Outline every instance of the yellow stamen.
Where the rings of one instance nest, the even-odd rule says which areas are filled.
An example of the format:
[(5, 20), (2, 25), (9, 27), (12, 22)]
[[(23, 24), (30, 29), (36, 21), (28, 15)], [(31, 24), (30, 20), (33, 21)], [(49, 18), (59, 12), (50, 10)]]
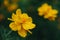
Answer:
[(7, 19), (12, 21), (12, 19), (9, 18)]
[(29, 30), (26, 30), (31, 34), (33, 33)]

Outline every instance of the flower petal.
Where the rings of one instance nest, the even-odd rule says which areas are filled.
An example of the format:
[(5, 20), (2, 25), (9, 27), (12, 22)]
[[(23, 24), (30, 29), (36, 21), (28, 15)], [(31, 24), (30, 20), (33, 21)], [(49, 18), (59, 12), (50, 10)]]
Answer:
[[(17, 17), (13, 12), (12, 14), (12, 20), (15, 21), (16, 21)], [(15, 18), (16, 18), (16, 19), (15, 20)]]
[(21, 26), (20, 25), (16, 27), (18, 28), (16, 29), (21, 30)]
[(28, 22), (32, 22), (32, 18), (30, 17), (25, 13), (23, 13), (21, 17), (22, 21)]
[(57, 14), (58, 12), (58, 10), (54, 9), (52, 10), (52, 14)]
[(21, 14), (21, 9), (17, 9), (16, 14), (18, 16), (22, 15)]
[(25, 30), (27, 30), (35, 28), (35, 24), (31, 23), (32, 22), (28, 22), (23, 24), (22, 25)]
[(17, 31), (17, 25), (13, 22), (9, 24), (9, 27), (12, 29), (10, 30)]
[(17, 30), (21, 30), (21, 24), (19, 22), (15, 22), (15, 23), (17, 26), (16, 25), (17, 29)]
[(25, 18), (29, 18), (28, 17), (27, 13), (23, 13), (21, 17)]
[(27, 20), (27, 22), (32, 22), (32, 18), (30, 16)]
[(13, 13), (12, 16), (12, 21), (19, 22), (21, 21), (20, 15), (17, 16), (17, 15)]
[(51, 17), (47, 19), (51, 20), (49, 21), (53, 20), (54, 22), (55, 18), (56, 17)]
[(27, 31), (22, 28), (22, 29), (18, 31), (18, 34), (22, 37), (26, 37), (27, 35)]

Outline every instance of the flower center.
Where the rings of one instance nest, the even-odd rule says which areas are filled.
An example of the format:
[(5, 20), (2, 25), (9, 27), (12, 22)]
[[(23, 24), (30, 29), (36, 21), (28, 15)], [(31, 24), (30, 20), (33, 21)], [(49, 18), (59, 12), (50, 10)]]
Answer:
[(26, 21), (25, 17), (24, 19), (23, 17), (22, 22), (25, 23)]

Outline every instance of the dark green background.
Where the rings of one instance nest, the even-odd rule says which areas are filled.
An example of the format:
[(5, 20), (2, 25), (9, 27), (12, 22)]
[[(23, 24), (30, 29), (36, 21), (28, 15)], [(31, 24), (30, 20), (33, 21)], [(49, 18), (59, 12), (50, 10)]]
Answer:
[[(5, 18), (4, 20), (0, 21), (0, 40), (60, 40), (60, 29), (58, 28), (59, 21), (58, 20), (60, 18), (60, 0), (21, 0), (17, 3), (19, 7), (18, 8), (20, 8), (22, 10), (22, 12), (26, 12), (27, 14), (33, 18), (33, 23), (35, 23), (36, 24), (36, 28), (32, 30), (31, 30), (33, 33), (32, 35), (28, 33), (28, 34), (26, 38), (23, 38), (18, 35), (17, 32), (15, 32), (10, 29), (9, 27), (9, 24), (11, 21), (7, 20), (7, 18), (10, 18), (12, 13), (16, 11), (16, 10), (12, 11), (12, 12), (9, 12), (6, 8), (5, 6), (3, 6), (3, 0), (0, 0), (0, 14), (3, 14)], [(43, 18), (43, 17), (41, 17), (38, 15), (38, 11), (37, 11), (38, 7), (40, 7), (43, 3), (47, 3), (53, 7), (53, 9), (57, 9), (58, 10), (58, 16), (55, 21), (49, 21), (49, 20)], [(7, 35), (8, 34), (8, 32), (11, 32), (9, 35)], [(11, 31), (12, 31), (12, 32)]]

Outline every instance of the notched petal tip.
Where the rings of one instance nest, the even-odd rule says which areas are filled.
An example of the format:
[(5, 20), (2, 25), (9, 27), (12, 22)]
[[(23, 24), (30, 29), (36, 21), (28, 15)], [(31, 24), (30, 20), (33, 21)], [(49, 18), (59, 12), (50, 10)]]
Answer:
[(21, 9), (17, 9), (16, 11), (16, 15), (20, 14), (19, 15), (21, 14)]
[(17, 31), (17, 28), (15, 23), (13, 22), (12, 21), (9, 25), (9, 27), (12, 29), (10, 30)]

